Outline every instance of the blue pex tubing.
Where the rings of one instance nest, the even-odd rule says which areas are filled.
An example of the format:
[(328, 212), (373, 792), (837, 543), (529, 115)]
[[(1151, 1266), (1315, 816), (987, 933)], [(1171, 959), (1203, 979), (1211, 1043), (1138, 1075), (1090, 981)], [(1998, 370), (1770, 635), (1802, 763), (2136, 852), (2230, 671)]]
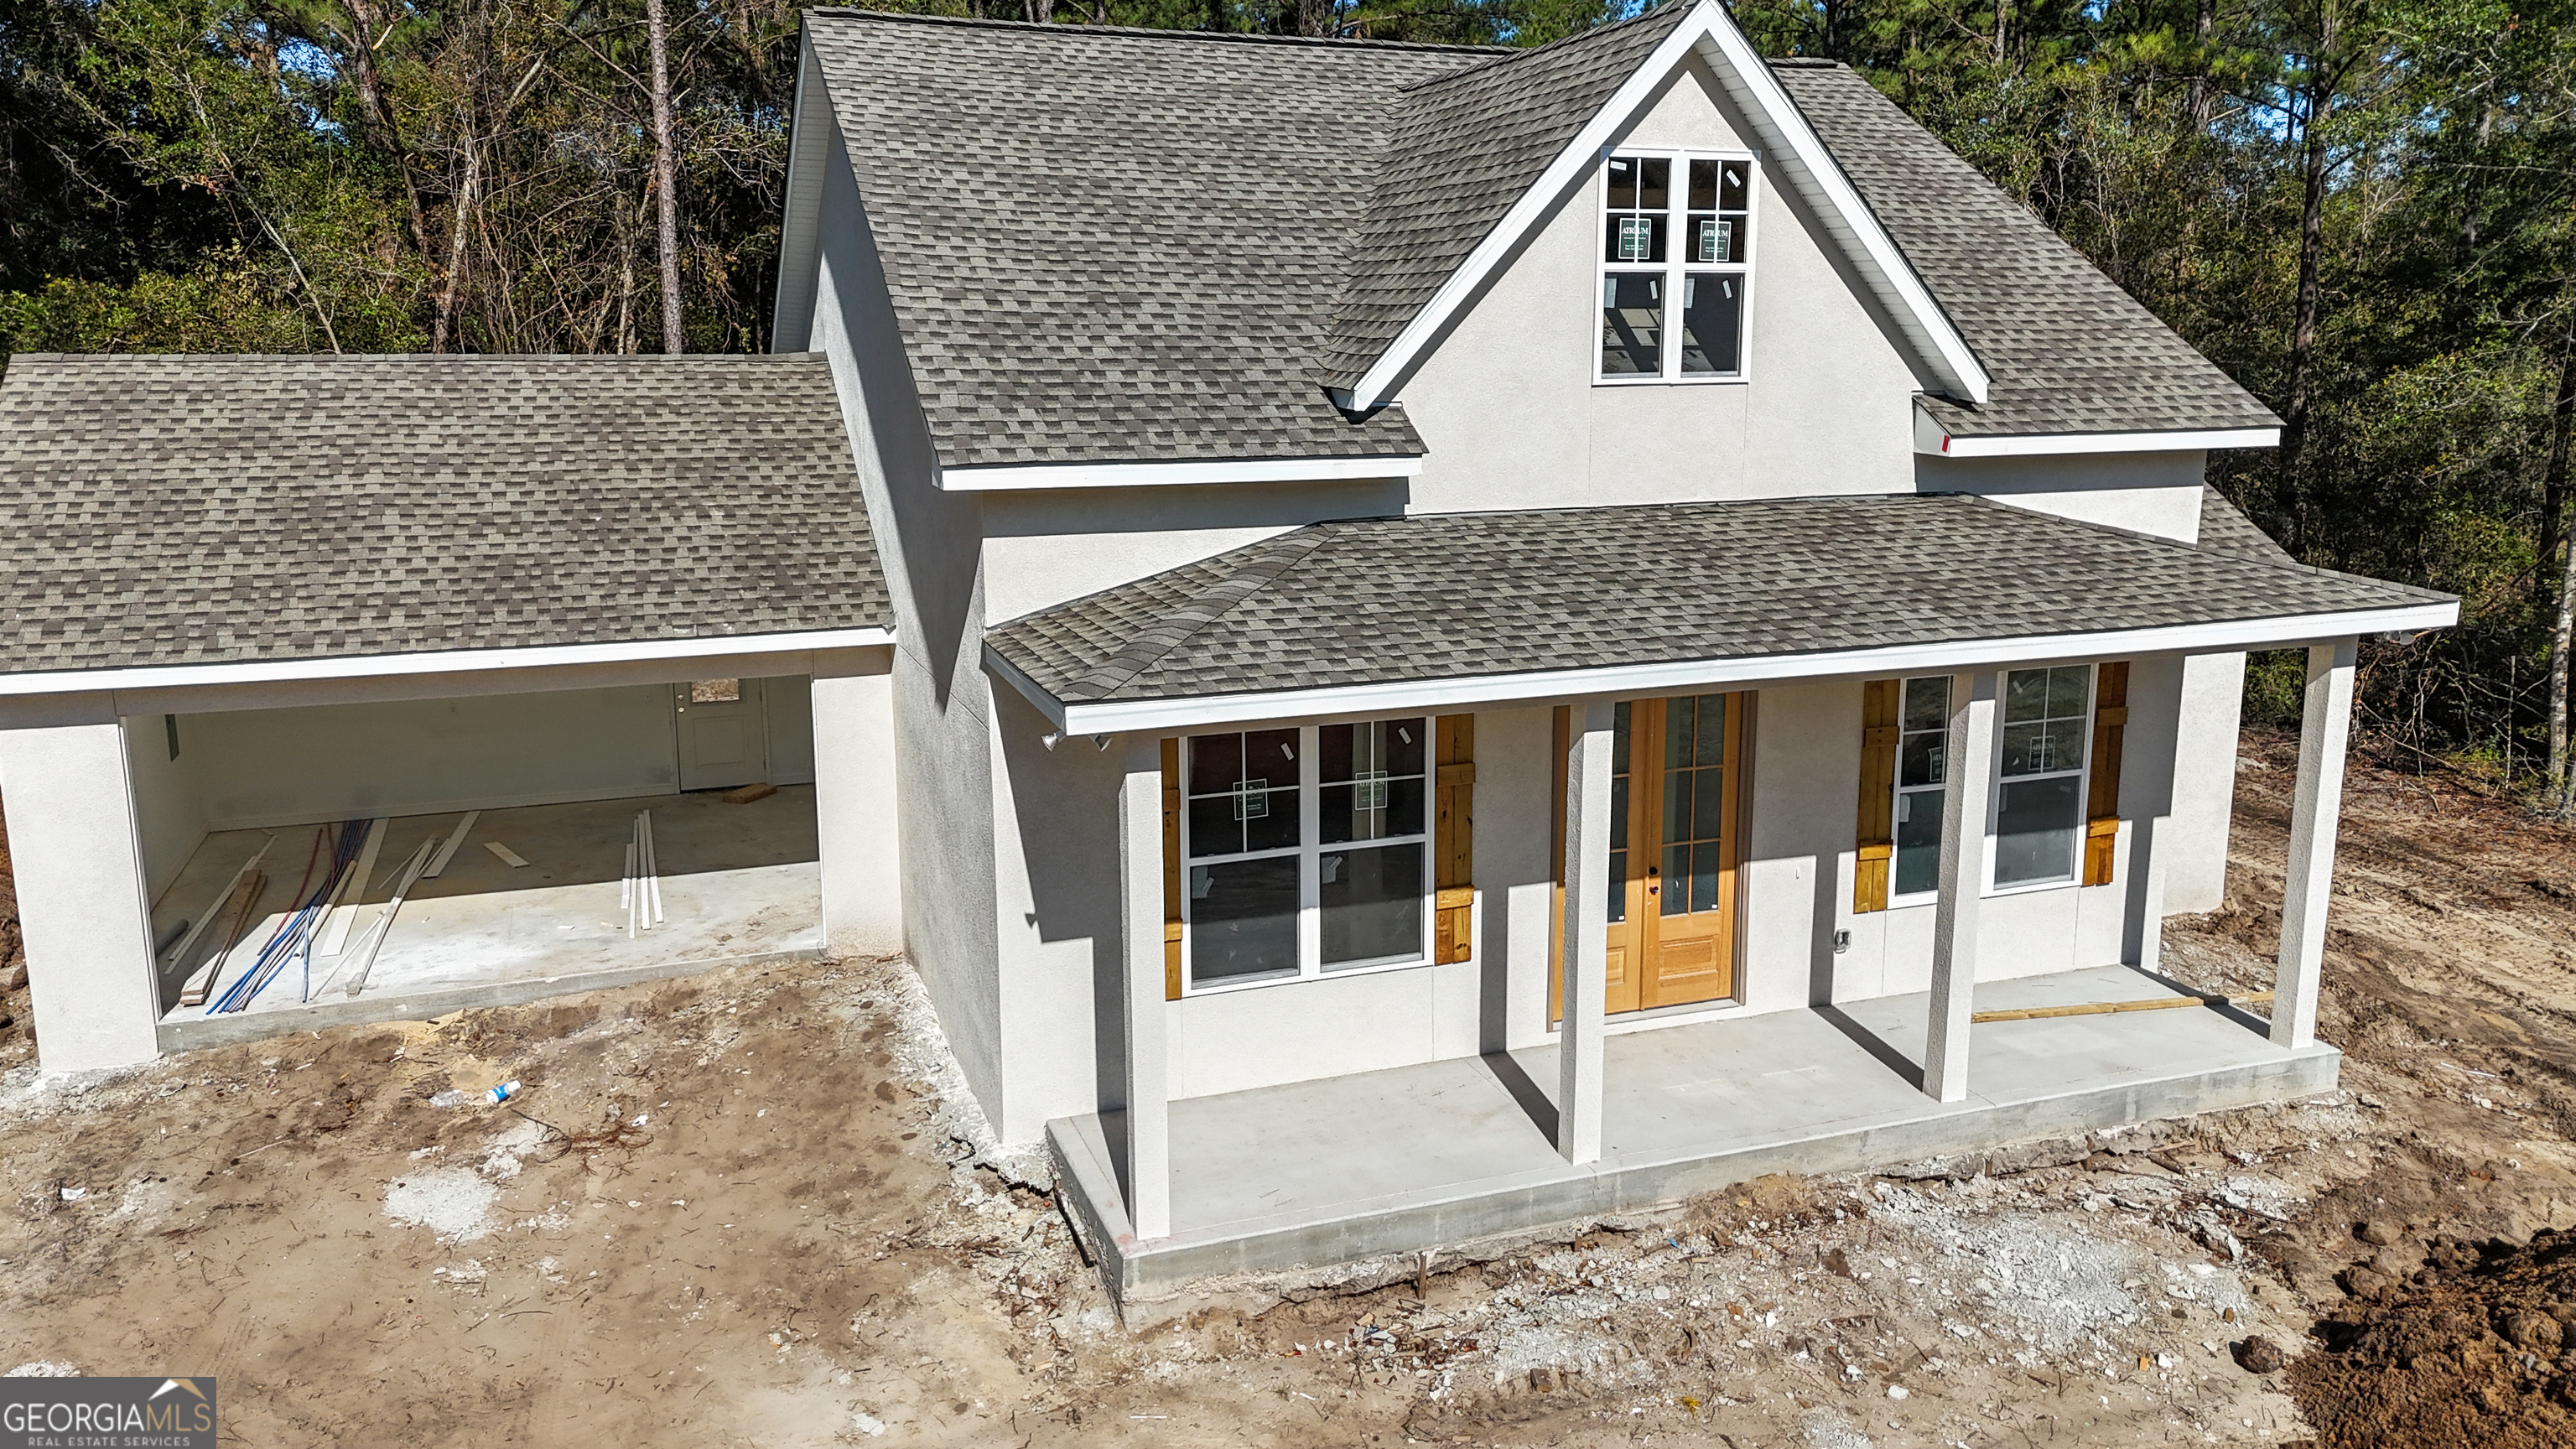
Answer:
[(337, 827), (319, 827), (307, 874), (308, 885), (325, 841), (330, 844), (331, 866), (311, 895), (282, 922), (262, 948), (248, 969), (206, 1007), (206, 1015), (241, 1012), (293, 959), (308, 958), (313, 942), (329, 913), (329, 904), (346, 875), (354, 867), (369, 825), (364, 818), (337, 823)]

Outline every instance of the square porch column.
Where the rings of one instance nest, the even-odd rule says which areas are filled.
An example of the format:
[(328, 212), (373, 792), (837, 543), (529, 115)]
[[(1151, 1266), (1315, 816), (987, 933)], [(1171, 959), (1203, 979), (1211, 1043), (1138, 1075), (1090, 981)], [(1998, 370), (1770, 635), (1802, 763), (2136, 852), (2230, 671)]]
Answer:
[(1597, 1161), (1601, 1154), (1606, 992), (1606, 938), (1615, 704), (1606, 701), (1580, 706), (1578, 727), (1571, 738), (1564, 786), (1566, 790), (1560, 988), (1560, 1068), (1556, 1146), (1567, 1162), (1579, 1165)]
[(2301, 746), (2295, 787), (2270, 1038), (2276, 1045), (2296, 1049), (2314, 1045), (2322, 962), (2353, 693), (2357, 640), (2345, 639), (2308, 648)]
[(840, 955), (889, 956), (905, 952), (900, 821), (897, 808), (895, 729), (891, 649), (831, 651), (816, 656), (810, 682), (822, 912), (828, 948)]
[(0, 799), (5, 808), (42, 1070), (50, 1073), (131, 1065), (158, 1057), (157, 1024), (161, 1011), (142, 858), (123, 725), (105, 695), (20, 702), (0, 724)]
[(1125, 1084), (1123, 1165), (1131, 1226), (1138, 1241), (1166, 1237), (1171, 1233), (1163, 883), (1163, 795), (1160, 740), (1133, 734), (1126, 739), (1125, 770), (1119, 793), (1119, 811)]
[(1958, 1102), (1967, 1097), (1969, 1032), (1978, 952), (1979, 915), (1990, 847), (1987, 825), (1993, 784), (1997, 673), (1991, 670), (1952, 676), (1944, 767), (1943, 813), (1929, 1013), (1921, 1090), (1939, 1102)]

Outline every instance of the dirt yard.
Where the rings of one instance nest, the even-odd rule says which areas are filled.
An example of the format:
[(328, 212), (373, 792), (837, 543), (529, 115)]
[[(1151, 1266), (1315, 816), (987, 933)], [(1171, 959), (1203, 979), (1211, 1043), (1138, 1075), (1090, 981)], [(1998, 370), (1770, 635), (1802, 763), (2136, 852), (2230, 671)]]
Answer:
[[(896, 962), (806, 964), (194, 1054), (103, 1082), (38, 1081), (23, 990), (1, 966), (0, 1369), (215, 1375), (240, 1444), (1375, 1444), (2076, 1445), (2319, 1442), (2327, 1446), (2569, 1443), (2576, 1413), (2576, 1243), (2544, 1231), (2576, 1224), (2576, 835), (2458, 789), (2357, 765), (2351, 783), (2322, 1033), (2348, 1050), (2343, 1092), (2305, 1102), (1854, 1177), (1766, 1180), (1562, 1242), (1353, 1269), (1337, 1285), (1243, 1298), (1132, 1334), (1122, 1331), (1030, 1166), (986, 1153), (911, 976)], [(2168, 933), (2168, 973), (2207, 987), (2267, 984), (2293, 743), (2248, 735), (2231, 908)], [(523, 1090), (499, 1107), (478, 1094), (507, 1077)]]

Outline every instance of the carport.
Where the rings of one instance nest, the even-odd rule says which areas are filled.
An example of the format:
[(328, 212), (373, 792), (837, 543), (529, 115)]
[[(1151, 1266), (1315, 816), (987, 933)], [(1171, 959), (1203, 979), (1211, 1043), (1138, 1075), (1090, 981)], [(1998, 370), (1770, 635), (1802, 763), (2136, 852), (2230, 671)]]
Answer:
[(16, 527), (0, 540), (19, 608), (0, 628), (0, 786), (13, 846), (40, 1048), (48, 1071), (117, 1065), (177, 1049), (340, 1022), (418, 1016), (780, 957), (900, 950), (887, 597), (828, 369), (816, 358), (17, 358), (0, 388), (0, 492)]

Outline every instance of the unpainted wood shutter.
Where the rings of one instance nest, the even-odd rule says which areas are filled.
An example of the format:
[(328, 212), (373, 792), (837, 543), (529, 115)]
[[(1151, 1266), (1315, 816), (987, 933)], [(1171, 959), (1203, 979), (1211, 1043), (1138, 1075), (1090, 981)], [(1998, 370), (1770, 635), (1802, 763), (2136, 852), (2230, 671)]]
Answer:
[(2102, 662), (2097, 668), (2096, 701), (2091, 747), (2092, 759), (2081, 883), (2087, 886), (2110, 884), (2113, 878), (2119, 811), (2121, 757), (2127, 710), (2128, 661)]
[(1180, 740), (1171, 737), (1160, 742), (1163, 858), (1164, 951), (1167, 1000), (1179, 999), (1182, 993), (1183, 928), (1181, 919)]
[(1473, 955), (1473, 851), (1472, 820), (1474, 775), (1473, 752), (1475, 715), (1438, 716), (1435, 727), (1435, 815), (1433, 848), (1435, 880), (1434, 962), (1464, 962)]
[(1856, 913), (1886, 910), (1890, 893), (1893, 851), (1893, 790), (1899, 740), (1899, 716), (1902, 681), (1890, 679), (1864, 683), (1861, 759), (1857, 819), (1857, 842), (1853, 907)]

